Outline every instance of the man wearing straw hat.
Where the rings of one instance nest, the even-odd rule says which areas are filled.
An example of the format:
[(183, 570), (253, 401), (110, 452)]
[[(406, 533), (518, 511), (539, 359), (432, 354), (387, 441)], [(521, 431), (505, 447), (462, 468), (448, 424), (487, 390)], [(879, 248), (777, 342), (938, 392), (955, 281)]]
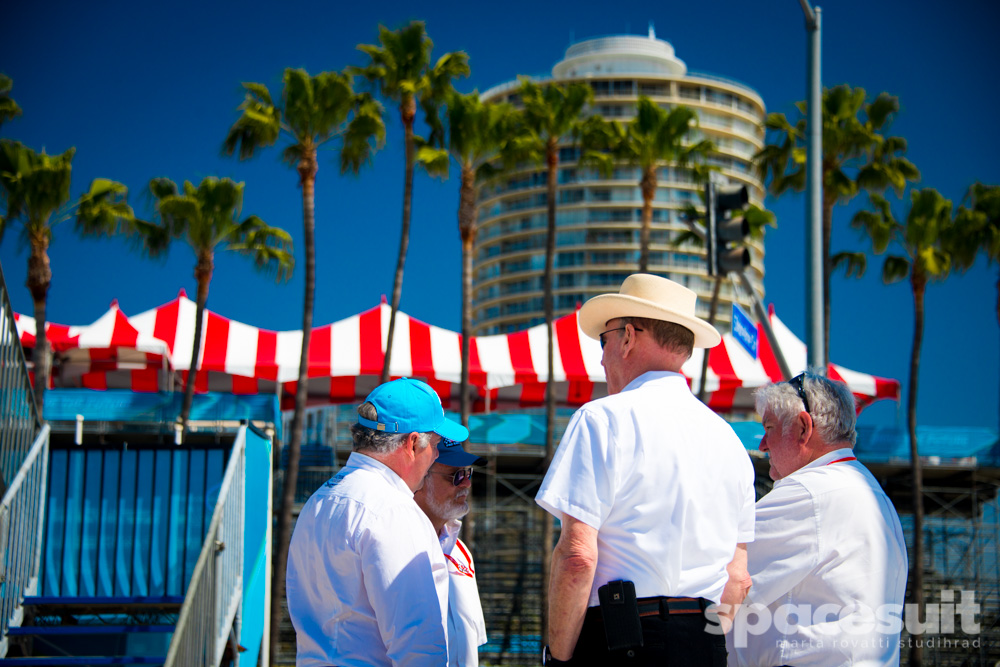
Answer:
[(722, 340), (717, 330), (696, 316), (696, 294), (665, 277), (638, 274), (627, 277), (618, 294), (597, 295), (578, 312), (582, 332), (601, 343), (609, 396), (588, 403), (573, 415), (535, 500), (561, 521), (561, 533), (554, 551), (548, 613), (550, 644), (543, 653), (543, 664), (599, 665), (614, 664), (726, 665), (726, 647), (711, 604), (740, 602), (748, 586), (745, 543), (754, 539), (754, 470), (743, 445), (728, 424), (692, 395), (681, 369), (695, 348), (712, 348)]

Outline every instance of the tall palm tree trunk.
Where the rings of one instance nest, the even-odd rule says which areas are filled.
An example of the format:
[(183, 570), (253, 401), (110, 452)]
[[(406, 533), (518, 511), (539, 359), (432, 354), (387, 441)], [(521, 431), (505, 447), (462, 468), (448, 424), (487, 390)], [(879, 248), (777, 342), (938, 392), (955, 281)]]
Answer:
[(404, 128), (405, 162), (405, 169), (401, 234), (400, 244), (394, 280), (388, 337), (381, 378), (381, 383), (388, 382), (390, 375), (391, 355), (393, 346), (396, 317), (400, 302), (404, 269), (409, 239), (414, 168), (414, 142), (413, 125), (416, 113), (414, 98), (410, 98), (401, 104), (401, 116)]
[[(911, 569), (912, 575), (911, 587), (912, 601), (916, 606), (919, 621), (923, 621), (924, 593), (923, 563), (924, 559), (923, 526), (924, 513), (923, 508), (922, 465), (919, 455), (916, 427), (916, 414), (920, 355), (922, 343), (924, 323), (924, 294), (927, 280), (914, 264), (911, 280), (914, 300), (914, 332), (910, 363), (910, 373), (907, 406), (907, 417), (910, 445), (912, 482), (913, 522), (913, 545)], [(910, 665), (914, 667), (922, 667), (923, 647), (916, 641), (911, 650)]]
[(51, 358), (46, 331), (47, 313), (47, 295), (51, 282), (51, 271), (49, 258), (47, 252), (48, 238), (32, 240), (28, 264), (28, 276), (26, 285), (32, 294), (36, 324), (36, 342), (34, 356), (34, 393), (39, 419), (43, 420), (44, 398), (51, 371)]
[(459, 209), (459, 224), (462, 250), (461, 321), (461, 369), (460, 394), (461, 423), (467, 427), (471, 408), (471, 395), (469, 385), (472, 285), (472, 256), (476, 230), (476, 206), (475, 173), (472, 165), (463, 165), (461, 177)]
[[(722, 280), (722, 276), (715, 276), (714, 281), (713, 290), (708, 321), (709, 325), (714, 327), (716, 318), (720, 291)], [(701, 369), (701, 376), (698, 394), (698, 398), (701, 402), (705, 403), (707, 375), (709, 363), (709, 357), (710, 349), (705, 349)]]
[(189, 417), (193, 402), (199, 359), (203, 335), (203, 322), (209, 288), (213, 270), (213, 258), (211, 252), (199, 251), (195, 272), (195, 276), (197, 284), (195, 329), (190, 362), (185, 387), (184, 395), (179, 419), (181, 423), (182, 437), (187, 435)]
[(270, 657), (272, 665), (277, 659), (280, 626), (283, 619), (282, 604), (285, 597), (285, 579), (288, 550), (292, 529), (292, 509), (294, 505), (303, 430), (304, 414), (308, 392), (308, 352), (311, 339), (315, 289), (315, 241), (314, 237), (315, 221), (314, 198), (315, 180), (318, 169), (314, 148), (298, 163), (303, 206), (303, 237), (305, 252), (305, 283), (303, 305), (302, 338), (293, 417), (288, 445), (288, 453), (278, 517), (277, 535), (272, 582), (270, 637)]
[(650, 244), (653, 203), (657, 186), (655, 166), (644, 170), (640, 185), (643, 201), (643, 205), (641, 217), (639, 273), (648, 273), (650, 250)]
[[(554, 262), (556, 231), (556, 191), (558, 160), (558, 138), (552, 138), (548, 140), (547, 153), (547, 225), (546, 256), (544, 278), (544, 310), (548, 336), (547, 355), (546, 414), (545, 457), (543, 463), (543, 472), (548, 469), (554, 455), (555, 407), (554, 348)], [(543, 590), (542, 610), (548, 609), (554, 534), (554, 521), (546, 512), (540, 511), (543, 524), (543, 540), (542, 559)], [(543, 643), (547, 643), (548, 621), (548, 613), (542, 613), (542, 633)]]

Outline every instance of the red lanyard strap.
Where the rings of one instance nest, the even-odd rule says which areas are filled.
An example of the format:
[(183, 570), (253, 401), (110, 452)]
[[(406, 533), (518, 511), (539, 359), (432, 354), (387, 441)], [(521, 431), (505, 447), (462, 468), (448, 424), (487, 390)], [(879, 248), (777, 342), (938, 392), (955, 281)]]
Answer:
[(846, 457), (835, 460), (828, 463), (825, 465), (831, 465), (837, 463), (848, 461), (853, 461), (857, 460), (857, 458), (853, 456), (848, 456), (850, 457)]

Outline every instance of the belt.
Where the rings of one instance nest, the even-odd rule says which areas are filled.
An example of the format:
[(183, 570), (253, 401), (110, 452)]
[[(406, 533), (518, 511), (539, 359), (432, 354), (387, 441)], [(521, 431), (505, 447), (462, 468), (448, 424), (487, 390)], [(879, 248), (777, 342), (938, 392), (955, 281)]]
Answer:
[(660, 597), (641, 598), (637, 600), (640, 617), (653, 616), (660, 616), (678, 614), (701, 614), (712, 603), (704, 598), (678, 597)]

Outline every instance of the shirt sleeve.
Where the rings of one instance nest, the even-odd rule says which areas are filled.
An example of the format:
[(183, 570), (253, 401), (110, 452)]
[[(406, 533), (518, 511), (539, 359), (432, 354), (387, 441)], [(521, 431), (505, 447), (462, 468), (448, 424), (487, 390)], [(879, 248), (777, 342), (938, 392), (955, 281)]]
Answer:
[(752, 585), (747, 597), (747, 603), (757, 603), (767, 606), (796, 587), (817, 565), (819, 545), (819, 524), (812, 496), (804, 486), (793, 481), (788, 481), (777, 486), (756, 504), (756, 533), (754, 541), (748, 544), (748, 569), (752, 579)]
[(402, 664), (439, 667), (447, 663), (447, 608), (448, 574), (442, 551), (430, 523), (415, 504), (412, 508), (403, 505), (388, 510), (372, 520), (359, 541), (365, 588), (392, 665)]
[(536, 497), (537, 503), (558, 518), (568, 515), (599, 531), (615, 501), (613, 452), (609, 426), (603, 415), (587, 409), (581, 409), (574, 414), (570, 421)]
[(740, 513), (739, 518), (737, 543), (749, 543), (755, 540), (756, 512), (755, 506), (756, 498), (754, 483), (754, 472), (752, 464), (749, 464), (749, 480)]

